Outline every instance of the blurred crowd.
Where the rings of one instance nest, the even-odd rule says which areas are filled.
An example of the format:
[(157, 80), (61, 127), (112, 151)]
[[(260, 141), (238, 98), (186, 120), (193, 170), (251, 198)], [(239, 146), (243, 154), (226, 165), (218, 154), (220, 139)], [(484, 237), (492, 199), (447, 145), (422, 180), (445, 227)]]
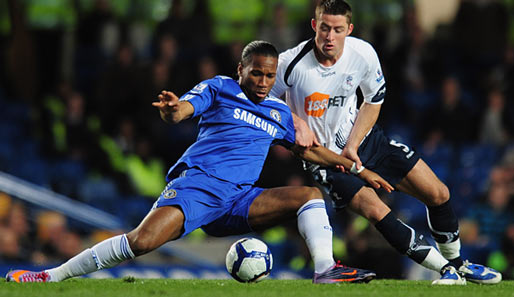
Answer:
[[(195, 139), (197, 118), (172, 126), (164, 124), (151, 104), (162, 89), (181, 95), (202, 80), (221, 74), (234, 77), (242, 48), (250, 40), (263, 39), (274, 43), (281, 52), (314, 35), (310, 26), (314, 1), (310, 0), (74, 0), (9, 0), (0, 2), (0, 82), (0, 170), (9, 173), (119, 216), (129, 227), (137, 224), (164, 188), (166, 171)], [(354, 11), (355, 36), (370, 41), (379, 55), (387, 82), (387, 94), (378, 122), (389, 135), (421, 152), (427, 162), (450, 189), (454, 206), (460, 219), (464, 257), (503, 271), (505, 279), (514, 277), (514, 0), (457, 0), (443, 2), (454, 3), (451, 18), (438, 20), (441, 10), (427, 0), (349, 1)], [(29, 261), (38, 264), (60, 262), (116, 231), (90, 230), (55, 212), (36, 208), (0, 192), (0, 262)], [(336, 236), (334, 244), (336, 254), (345, 264), (374, 269), (383, 277), (406, 277), (405, 266), (395, 264), (403, 260), (365, 220), (348, 212), (336, 213), (329, 209)], [(302, 170), (301, 165), (285, 148), (272, 147), (259, 186), (312, 185), (312, 180)], [(292, 223), (269, 230), (261, 234), (274, 250), (275, 258), (295, 269), (308, 267), (308, 254)], [(414, 198), (395, 193), (381, 196), (402, 219), (428, 233), (424, 208)], [(433, 17), (427, 26), (426, 15)]]

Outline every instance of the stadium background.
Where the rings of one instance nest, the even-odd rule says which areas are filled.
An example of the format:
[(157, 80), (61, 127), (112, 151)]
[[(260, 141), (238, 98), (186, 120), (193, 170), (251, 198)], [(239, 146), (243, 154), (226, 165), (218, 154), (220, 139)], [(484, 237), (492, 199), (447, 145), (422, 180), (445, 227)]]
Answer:
[[(254, 39), (266, 39), (283, 50), (313, 35), (309, 24), (313, 5), (311, 0), (115, 0), (7, 0), (0, 3), (0, 273), (12, 267), (42, 268), (61, 263), (90, 245), (135, 226), (146, 213), (164, 186), (165, 171), (196, 138), (196, 121), (187, 121), (175, 126), (164, 125), (151, 103), (161, 89), (168, 89), (180, 94), (191, 88), (199, 81), (217, 74), (234, 75), (240, 52), (245, 43)], [(460, 219), (464, 257), (493, 267), (503, 272), (506, 279), (514, 279), (514, 0), (377, 0), (353, 1), (355, 31), (352, 35), (370, 41), (379, 54), (389, 89), (378, 122), (389, 134), (419, 150), (427, 162), (450, 188), (453, 204)], [(191, 236), (118, 268), (93, 274), (97, 277), (132, 275), (140, 277), (192, 277), (215, 278), (227, 277), (222, 262), (226, 251), (235, 238), (217, 239), (196, 231)], [(376, 270), (381, 278), (431, 279), (433, 275), (397, 254), (365, 220), (348, 212), (336, 213), (329, 209), (335, 236), (335, 256), (346, 264)], [(307, 251), (293, 222), (259, 234), (272, 248), (276, 266), (274, 277), (310, 277), (312, 272)], [(260, 186), (300, 185), (313, 183), (302, 171), (299, 162), (281, 147), (273, 147), (259, 182)], [(396, 193), (381, 196), (402, 219), (428, 234), (424, 206), (413, 198)]]

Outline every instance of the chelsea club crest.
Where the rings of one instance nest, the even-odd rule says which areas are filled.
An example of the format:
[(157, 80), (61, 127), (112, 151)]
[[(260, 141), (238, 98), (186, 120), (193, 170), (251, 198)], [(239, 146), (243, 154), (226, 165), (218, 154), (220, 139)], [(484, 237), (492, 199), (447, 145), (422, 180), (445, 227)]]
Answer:
[(171, 199), (175, 197), (176, 197), (177, 193), (176, 190), (169, 188), (165, 190), (162, 194), (163, 198), (166, 199)]
[(276, 111), (278, 110), (272, 109), (270, 112), (271, 117), (275, 120), (280, 123), (281, 121), (281, 117), (280, 112)]

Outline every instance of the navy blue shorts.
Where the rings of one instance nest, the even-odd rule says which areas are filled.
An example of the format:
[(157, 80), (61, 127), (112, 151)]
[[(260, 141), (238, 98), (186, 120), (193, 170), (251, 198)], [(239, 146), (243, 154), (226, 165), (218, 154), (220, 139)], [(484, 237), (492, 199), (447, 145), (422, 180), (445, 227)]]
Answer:
[(199, 169), (195, 168), (190, 168), (185, 170), (177, 177), (169, 182), (152, 208), (167, 206), (179, 206), (182, 210), (185, 217), (184, 226), (185, 232), (180, 236), (183, 237), (198, 228), (204, 229), (209, 235), (216, 236), (223, 236), (244, 234), (252, 231), (248, 223), (248, 217), (249, 209), (255, 198), (261, 194), (264, 189), (248, 185), (237, 185), (211, 176)]
[[(402, 180), (415, 165), (420, 158), (419, 154), (406, 145), (398, 142), (384, 135), (383, 130), (376, 125), (363, 143), (359, 147), (358, 154), (364, 166), (378, 174), (392, 185), (394, 186)], [(328, 168), (318, 167), (312, 165), (305, 169), (311, 171), (316, 181), (320, 183), (325, 192), (329, 194), (333, 201), (333, 205), (336, 209), (345, 207), (362, 187), (370, 185), (360, 178), (352, 174), (342, 172)]]

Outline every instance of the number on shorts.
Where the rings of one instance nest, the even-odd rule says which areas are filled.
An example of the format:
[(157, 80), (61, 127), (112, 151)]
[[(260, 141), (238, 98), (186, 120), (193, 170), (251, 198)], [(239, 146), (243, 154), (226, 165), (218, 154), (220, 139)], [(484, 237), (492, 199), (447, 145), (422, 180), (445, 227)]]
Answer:
[(392, 145), (399, 148), (402, 148), (402, 151), (406, 153), (407, 154), (406, 157), (408, 160), (414, 153), (414, 151), (410, 151), (412, 150), (406, 145), (402, 143), (398, 142), (395, 140), (390, 140), (390, 145)]

